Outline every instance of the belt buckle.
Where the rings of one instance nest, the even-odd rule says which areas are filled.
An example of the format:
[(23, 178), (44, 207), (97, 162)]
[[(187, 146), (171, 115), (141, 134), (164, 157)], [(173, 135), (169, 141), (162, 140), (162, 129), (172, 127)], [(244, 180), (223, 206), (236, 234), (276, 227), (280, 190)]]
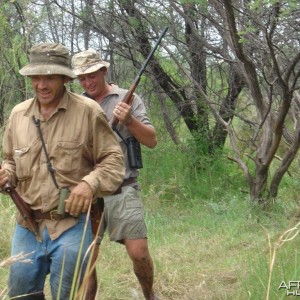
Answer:
[(53, 210), (51, 211), (50, 212), (50, 220), (55, 221), (53, 220), (57, 220), (57, 210)]

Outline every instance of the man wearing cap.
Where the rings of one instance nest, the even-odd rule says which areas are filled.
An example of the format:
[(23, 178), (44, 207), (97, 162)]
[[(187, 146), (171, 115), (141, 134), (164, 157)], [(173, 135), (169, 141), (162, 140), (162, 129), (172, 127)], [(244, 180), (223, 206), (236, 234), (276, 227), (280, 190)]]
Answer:
[[(32, 47), (30, 54), (30, 63), (20, 70), (21, 75), (30, 77), (35, 96), (15, 106), (10, 115), (3, 138), (3, 160), (0, 172), (0, 185), (3, 189), (8, 181), (30, 207), (33, 216), (38, 225), (38, 238), (29, 230), (25, 219), (19, 213), (12, 243), (11, 256), (23, 254), (27, 262), (21, 260), (13, 263), (10, 270), (8, 288), (9, 296), (27, 300), (45, 299), (43, 291), (46, 276), (50, 273), (50, 283), (52, 298), (65, 300), (70, 298), (70, 292), (76, 267), (77, 257), (80, 257), (79, 271), (82, 267), (81, 280), (86, 266), (88, 256), (83, 260), (92, 241), (91, 225), (87, 215), (90, 204), (94, 199), (112, 194), (117, 190), (124, 177), (124, 164), (122, 151), (102, 109), (94, 101), (68, 91), (64, 85), (76, 76), (69, 66), (69, 51), (64, 46), (54, 43), (43, 43)], [(58, 213), (59, 196), (63, 188), (68, 190), (63, 214)]]
[(127, 90), (122, 89), (116, 85), (108, 83), (106, 80), (107, 71), (109, 64), (101, 59), (100, 54), (93, 49), (89, 49), (74, 55), (72, 59), (73, 70), (85, 91), (85, 95), (95, 100), (102, 108), (110, 121), (114, 116), (119, 122), (115, 130), (124, 155), (126, 169), (125, 178), (120, 190), (120, 194), (109, 196), (104, 198), (104, 220), (100, 235), (102, 238), (106, 228), (109, 232), (110, 240), (124, 244), (129, 255), (133, 263), (133, 268), (141, 286), (146, 299), (157, 299), (153, 291), (153, 263), (149, 252), (147, 240), (147, 231), (144, 218), (144, 213), (137, 178), (139, 173), (137, 168), (130, 166), (128, 158), (128, 139), (133, 137), (140, 143), (150, 148), (155, 147), (157, 143), (155, 130), (149, 119), (143, 102), (139, 96), (134, 93), (134, 99), (131, 105), (122, 102)]

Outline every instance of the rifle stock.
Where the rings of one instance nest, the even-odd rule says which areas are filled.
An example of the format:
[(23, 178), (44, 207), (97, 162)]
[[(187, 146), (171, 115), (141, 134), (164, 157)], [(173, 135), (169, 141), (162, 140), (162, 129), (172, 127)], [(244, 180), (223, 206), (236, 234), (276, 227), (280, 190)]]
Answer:
[(89, 264), (88, 263), (89, 268), (87, 271), (89, 272), (87, 282), (85, 289), (85, 295), (84, 300), (95, 300), (97, 292), (97, 281), (96, 264), (98, 256), (100, 244), (98, 239), (102, 218), (104, 207), (104, 198), (98, 198), (92, 205), (91, 213), (92, 223), (92, 232), (94, 236), (95, 243), (91, 252), (91, 256)]
[(39, 236), (38, 230), (38, 226), (35, 220), (32, 215), (31, 210), (29, 206), (21, 197), (18, 193), (12, 186), (8, 181), (4, 186), (4, 190), (8, 193), (16, 206), (22, 217), (23, 217), (27, 224), (29, 230), (38, 238)]

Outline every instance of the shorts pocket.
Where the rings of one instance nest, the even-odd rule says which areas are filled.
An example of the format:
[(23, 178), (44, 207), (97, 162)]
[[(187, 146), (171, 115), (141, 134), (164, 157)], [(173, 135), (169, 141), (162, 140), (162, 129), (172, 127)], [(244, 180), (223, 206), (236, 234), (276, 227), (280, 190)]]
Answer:
[(140, 199), (135, 199), (131, 198), (130, 200), (125, 202), (125, 205), (126, 209), (138, 208), (142, 208), (143, 207), (142, 203)]
[(122, 213), (122, 219), (125, 220), (137, 221), (138, 220), (143, 220), (144, 213), (144, 209), (142, 201), (140, 197), (139, 191), (138, 191), (131, 187), (125, 187), (126, 191), (125, 190), (124, 205), (124, 210)]

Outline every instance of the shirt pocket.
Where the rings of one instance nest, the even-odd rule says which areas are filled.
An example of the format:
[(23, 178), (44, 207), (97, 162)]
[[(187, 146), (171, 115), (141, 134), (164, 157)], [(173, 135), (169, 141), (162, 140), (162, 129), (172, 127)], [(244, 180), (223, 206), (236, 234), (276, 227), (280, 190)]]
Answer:
[(14, 159), (16, 167), (16, 173), (18, 180), (24, 180), (30, 177), (31, 172), (30, 172), (32, 168), (31, 163), (30, 147), (21, 147), (23, 148), (18, 148), (14, 149)]
[(79, 170), (81, 165), (82, 157), (82, 144), (80, 144), (80, 142), (65, 141), (63, 142), (58, 142), (54, 150), (54, 158), (53, 162), (54, 164), (54, 168), (61, 172), (62, 173), (70, 173)]

